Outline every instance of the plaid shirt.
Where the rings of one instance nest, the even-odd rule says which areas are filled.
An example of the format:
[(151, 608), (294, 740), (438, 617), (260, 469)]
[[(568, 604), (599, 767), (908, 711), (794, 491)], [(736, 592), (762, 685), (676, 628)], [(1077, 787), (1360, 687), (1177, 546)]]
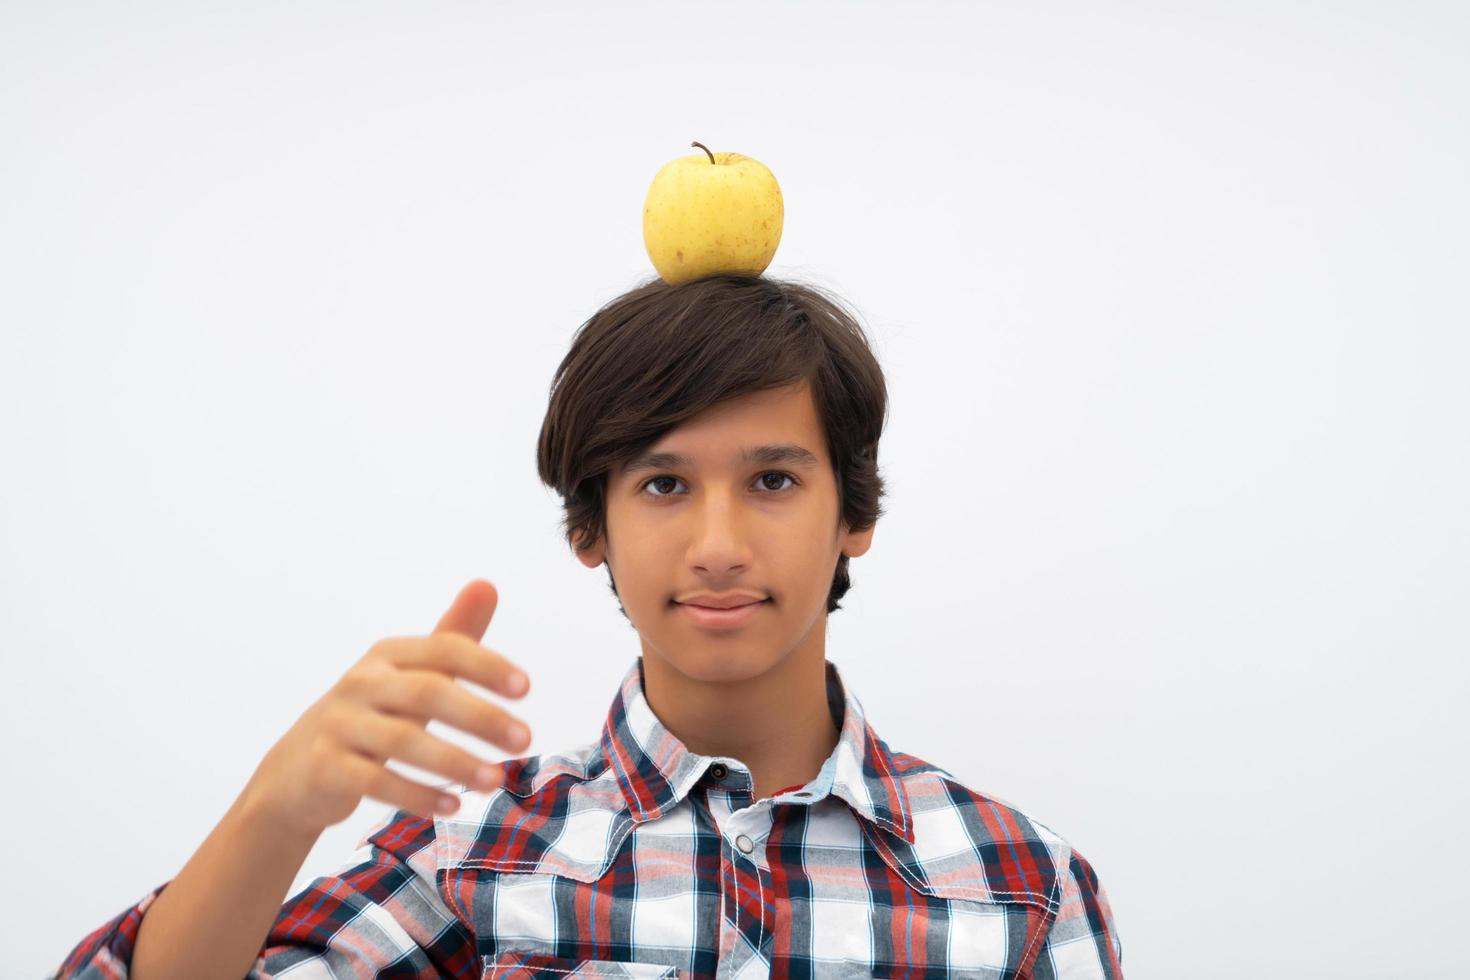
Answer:
[[(627, 671), (598, 741), (567, 753), (506, 760), (504, 785), (486, 794), (458, 785), (461, 809), (430, 821), (399, 810), (374, 827), (335, 876), (319, 877), (284, 904), (247, 979), (629, 977), (770, 978), (1121, 978), (1121, 949), (1106, 896), (1090, 864), (1060, 837), (1022, 811), (965, 786), (944, 769), (889, 748), (865, 721), (863, 709), (827, 661), (827, 702), (841, 734), (833, 752), (811, 782), (752, 802), (750, 771), (737, 758), (697, 755), (663, 727), (644, 698), (641, 659)], [(143, 914), (167, 882), (90, 935), (71, 952), (53, 978), (124, 978)]]

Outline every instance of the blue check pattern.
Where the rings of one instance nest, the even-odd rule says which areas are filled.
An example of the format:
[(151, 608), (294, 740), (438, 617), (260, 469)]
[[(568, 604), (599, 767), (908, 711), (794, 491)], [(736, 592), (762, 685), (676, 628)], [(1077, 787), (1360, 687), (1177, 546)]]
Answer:
[[(947, 770), (890, 748), (866, 721), (862, 707), (830, 660), (826, 665), (828, 707), (841, 735), (832, 753), (811, 781), (754, 801), (750, 770), (737, 758), (694, 754), (658, 721), (643, 695), (641, 659), (626, 672), (598, 740), (571, 751), (507, 760), (505, 784), (486, 794), (457, 785), (462, 805), (454, 815), (427, 820), (399, 810), (372, 827), (337, 873), (317, 878), (285, 903), (247, 980), (262, 978), (546, 978), (591, 977), (785, 978), (953, 978), (1111, 980), (1122, 977), (1121, 948), (1107, 896), (1092, 866), (1062, 838), (1020, 809), (965, 785)], [(77, 944), (53, 977), (123, 980), (143, 915), (166, 882)]]

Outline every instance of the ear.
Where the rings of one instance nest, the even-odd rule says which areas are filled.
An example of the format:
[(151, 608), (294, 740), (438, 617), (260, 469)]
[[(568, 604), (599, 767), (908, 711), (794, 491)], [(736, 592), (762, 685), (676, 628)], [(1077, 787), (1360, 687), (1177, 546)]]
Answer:
[(865, 530), (857, 532), (846, 531), (843, 536), (842, 554), (850, 557), (858, 557), (864, 554), (869, 550), (876, 525)]
[[(596, 568), (603, 564), (606, 556), (604, 542), (600, 539), (591, 547), (582, 552), (573, 547), (574, 553), (580, 562), (589, 568)], [(582, 539), (582, 532), (578, 531), (575, 538), (579, 543)]]

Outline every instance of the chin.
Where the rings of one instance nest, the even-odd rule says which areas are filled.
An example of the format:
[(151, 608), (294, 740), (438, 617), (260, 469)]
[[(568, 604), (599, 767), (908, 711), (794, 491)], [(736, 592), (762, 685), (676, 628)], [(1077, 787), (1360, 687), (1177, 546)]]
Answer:
[(643, 640), (644, 654), (657, 657), (690, 680), (707, 683), (727, 683), (744, 681), (762, 675), (778, 664), (787, 651), (784, 645), (772, 646), (768, 637), (761, 641), (753, 637), (713, 636), (703, 639), (679, 635), (659, 638), (648, 637)]

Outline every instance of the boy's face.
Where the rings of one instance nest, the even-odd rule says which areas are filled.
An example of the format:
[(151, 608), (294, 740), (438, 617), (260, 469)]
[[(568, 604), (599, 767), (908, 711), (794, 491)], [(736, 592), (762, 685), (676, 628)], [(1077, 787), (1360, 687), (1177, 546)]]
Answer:
[[(861, 556), (870, 546), (873, 529), (853, 534), (840, 523), (837, 488), (823, 428), (808, 386), (803, 384), (752, 394), (716, 405), (669, 432), (647, 451), (685, 456), (687, 463), (632, 464), (608, 473), (606, 539), (578, 556), (591, 569), (607, 560), (623, 607), (641, 637), (645, 655), (657, 655), (691, 680), (737, 681), (764, 673), (801, 645), (823, 645), (827, 600), (839, 555)], [(676, 601), (703, 592), (718, 594), (741, 592), (769, 598), (735, 626), (704, 626)], [(802, 447), (813, 459), (776, 461), (742, 460), (742, 450), (787, 445)]]

